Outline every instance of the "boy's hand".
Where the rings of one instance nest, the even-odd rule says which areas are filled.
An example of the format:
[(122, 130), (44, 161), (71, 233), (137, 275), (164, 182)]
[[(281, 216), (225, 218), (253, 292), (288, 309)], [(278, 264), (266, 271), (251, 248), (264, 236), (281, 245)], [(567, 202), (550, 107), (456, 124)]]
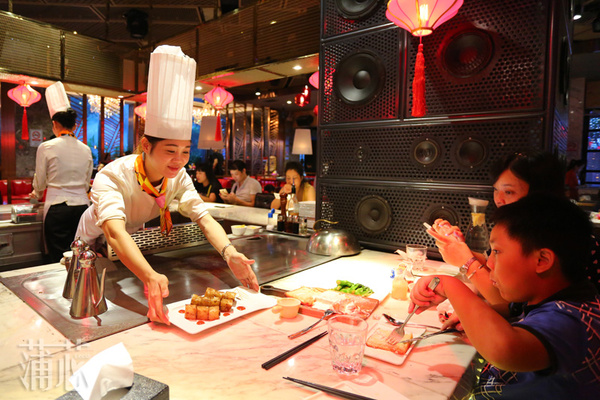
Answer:
[(427, 287), (431, 281), (436, 276), (424, 276), (417, 281), (410, 293), (411, 301), (408, 311), (411, 312), (417, 304), (420, 308), (417, 312), (417, 314), (430, 307), (439, 304), (445, 300), (446, 298), (444, 294), (443, 283), (445, 277), (440, 277), (440, 282), (434, 291), (432, 291)]

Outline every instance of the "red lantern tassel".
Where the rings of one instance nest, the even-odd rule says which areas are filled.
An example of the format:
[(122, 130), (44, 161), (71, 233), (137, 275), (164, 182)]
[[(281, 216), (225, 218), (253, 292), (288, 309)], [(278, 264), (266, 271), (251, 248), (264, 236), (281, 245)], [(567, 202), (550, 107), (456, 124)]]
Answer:
[(219, 142), (222, 141), (222, 136), (221, 132), (222, 130), (221, 123), (220, 112), (217, 112), (217, 119), (215, 137), (215, 141)]
[(423, 52), (423, 44), (420, 42), (418, 49), (418, 53), (416, 58), (414, 80), (413, 81), (413, 94), (412, 117), (423, 117), (426, 111), (425, 96), (425, 76), (424, 74), (425, 64)]
[(22, 128), (22, 140), (29, 140), (28, 125), (27, 117), (26, 108), (23, 109)]

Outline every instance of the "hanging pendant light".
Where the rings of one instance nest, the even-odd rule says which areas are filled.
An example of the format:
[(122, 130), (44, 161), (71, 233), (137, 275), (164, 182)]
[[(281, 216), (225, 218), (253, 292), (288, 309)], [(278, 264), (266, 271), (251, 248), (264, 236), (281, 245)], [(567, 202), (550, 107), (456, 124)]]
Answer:
[(215, 135), (215, 141), (222, 141), (221, 129), (221, 125), (220, 110), (233, 101), (233, 95), (224, 89), (218, 86), (214, 88), (207, 93), (204, 98), (208, 102), (217, 110), (217, 123)]
[(295, 96), (295, 104), (301, 107), (303, 107), (309, 104), (310, 102), (310, 89), (308, 85), (305, 85), (303, 91)]
[[(389, 0), (386, 12), (386, 17), (396, 25), (408, 31), (414, 36), (422, 37), (431, 34), (435, 29), (448, 20), (456, 15), (459, 9), (463, 5), (463, 0)], [(420, 42), (415, 66), (415, 73), (413, 83), (413, 105), (411, 115), (415, 117), (421, 117), (425, 115), (425, 68), (422, 42)]]
[(27, 84), (22, 84), (8, 91), (8, 95), (10, 99), (11, 99), (24, 108), (23, 112), (22, 125), (22, 140), (29, 140), (28, 126), (26, 108), (37, 102), (41, 99), (41, 94), (32, 88)]
[(309, 82), (315, 89), (319, 89), (319, 71), (314, 72), (309, 78)]
[(134, 108), (134, 113), (143, 119), (146, 119), (146, 109), (147, 103), (145, 102), (140, 105)]

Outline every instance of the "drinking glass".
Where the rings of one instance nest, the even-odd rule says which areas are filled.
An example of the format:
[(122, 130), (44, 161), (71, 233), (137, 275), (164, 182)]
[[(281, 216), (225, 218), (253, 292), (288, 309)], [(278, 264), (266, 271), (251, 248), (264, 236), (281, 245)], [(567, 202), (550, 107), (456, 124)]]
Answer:
[(406, 244), (406, 252), (409, 259), (411, 260), (412, 264), (411, 272), (414, 274), (418, 274), (423, 272), (426, 258), (427, 250), (427, 246), (423, 245), (415, 244)]
[(357, 317), (346, 315), (338, 315), (328, 320), (329, 343), (333, 369), (338, 373), (346, 375), (352, 375), (357, 374), (361, 371), (368, 325), (363, 319)]

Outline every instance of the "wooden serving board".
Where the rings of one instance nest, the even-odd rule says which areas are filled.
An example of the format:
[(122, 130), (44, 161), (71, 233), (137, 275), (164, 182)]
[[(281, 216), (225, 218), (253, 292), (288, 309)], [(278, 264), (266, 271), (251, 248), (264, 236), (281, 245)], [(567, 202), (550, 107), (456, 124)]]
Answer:
[[(379, 304), (379, 300), (372, 298), (359, 296), (351, 294), (344, 294), (346, 298), (351, 300), (361, 308), (360, 318), (367, 319), (377, 307)], [(281, 297), (288, 297), (288, 290), (277, 288), (270, 285), (263, 285), (260, 289), (261, 293)], [(300, 313), (319, 318), (323, 316), (324, 310), (305, 305), (301, 305), (299, 311)]]

